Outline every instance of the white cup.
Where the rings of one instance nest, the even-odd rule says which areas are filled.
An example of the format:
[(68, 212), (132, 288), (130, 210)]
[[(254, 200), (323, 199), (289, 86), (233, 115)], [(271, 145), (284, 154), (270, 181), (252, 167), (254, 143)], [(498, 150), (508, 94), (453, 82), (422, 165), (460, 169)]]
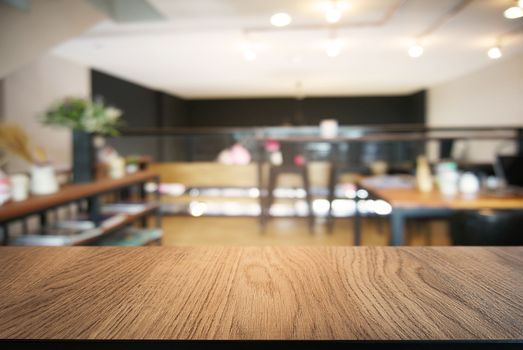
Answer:
[(459, 173), (456, 171), (443, 171), (437, 174), (437, 178), (439, 187), (442, 194), (447, 197), (454, 197), (458, 192), (458, 187)]
[(59, 188), (57, 180), (54, 169), (51, 165), (48, 164), (44, 165), (33, 165), (31, 168), (31, 178), (30, 189), (32, 194), (37, 195), (46, 195), (51, 194), (57, 192)]
[(337, 136), (338, 132), (338, 121), (334, 119), (325, 119), (320, 122), (320, 134), (322, 138), (334, 138)]
[(29, 188), (29, 177), (24, 174), (17, 174), (10, 176), (11, 190), (11, 199), (14, 201), (22, 201), (28, 198)]
[(113, 179), (116, 179), (121, 178), (125, 176), (125, 160), (121, 157), (116, 157), (112, 158), (109, 164), (109, 177)]

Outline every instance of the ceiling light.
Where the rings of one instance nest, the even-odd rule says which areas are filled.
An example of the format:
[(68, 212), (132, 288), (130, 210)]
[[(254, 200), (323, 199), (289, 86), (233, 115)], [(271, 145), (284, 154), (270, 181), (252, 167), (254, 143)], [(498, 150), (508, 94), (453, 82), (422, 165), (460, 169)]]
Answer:
[(342, 13), (338, 8), (332, 8), (326, 11), (326, 18), (327, 22), (332, 23), (336, 23), (341, 19)]
[(339, 40), (335, 39), (331, 39), (327, 42), (326, 49), (326, 53), (328, 57), (334, 58), (340, 55), (341, 51), (341, 43)]
[(510, 19), (515, 19), (523, 17), (523, 0), (518, 0), (520, 1), (514, 1), (514, 5), (510, 7), (504, 11), (504, 17)]
[(338, 23), (341, 18), (344, 10), (350, 6), (345, 2), (332, 0), (334, 1), (332, 1), (325, 5), (325, 17), (328, 23)]
[(342, 11), (338, 8), (334, 6), (326, 10), (326, 18), (327, 22), (332, 23), (336, 23), (340, 20), (342, 15)]
[(515, 19), (523, 17), (523, 8), (522, 8), (518, 6), (514, 6), (509, 8), (504, 11), (504, 17), (508, 19)]
[(424, 50), (422, 46), (418, 44), (415, 44), (408, 49), (408, 55), (413, 58), (417, 58), (423, 55)]
[(277, 13), (271, 16), (270, 20), (271, 24), (277, 27), (284, 27), (290, 24), (292, 20), (291, 16), (287, 13), (281, 12), (282, 13)]
[(487, 53), (487, 54), (490, 59), (500, 59), (498, 58), (502, 57), (502, 52), (499, 46), (495, 46), (495, 47), (490, 48)]

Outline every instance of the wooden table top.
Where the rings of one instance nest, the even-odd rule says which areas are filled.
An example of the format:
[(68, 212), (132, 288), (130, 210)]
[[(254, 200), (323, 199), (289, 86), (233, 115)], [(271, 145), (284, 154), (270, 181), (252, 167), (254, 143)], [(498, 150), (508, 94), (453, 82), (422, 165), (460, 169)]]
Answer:
[(488, 209), (523, 209), (523, 196), (496, 196), (480, 194), (477, 196), (470, 198), (460, 195), (450, 198), (443, 196), (436, 188), (432, 191), (428, 193), (419, 192), (416, 188), (381, 188), (367, 185), (361, 180), (358, 185), (374, 193), (373, 194), (389, 203), (394, 207), (407, 208), (439, 208), (471, 210)]
[(164, 339), (169, 340), (264, 339), (423, 340), (483, 339), (523, 339), (523, 247), (488, 248), (470, 247), (147, 247), (136, 248), (103, 247), (30, 248), (0, 247), (0, 339)]
[(112, 189), (116, 189), (137, 183), (149, 180), (159, 176), (157, 173), (149, 171), (140, 171), (133, 174), (130, 174), (118, 179), (107, 179), (95, 181), (89, 183), (75, 184), (69, 184), (62, 187), (58, 192), (48, 195), (32, 196), (23, 201), (17, 202), (10, 202), (0, 206), (0, 222), (23, 216), (73, 201), (92, 196), (108, 191)]

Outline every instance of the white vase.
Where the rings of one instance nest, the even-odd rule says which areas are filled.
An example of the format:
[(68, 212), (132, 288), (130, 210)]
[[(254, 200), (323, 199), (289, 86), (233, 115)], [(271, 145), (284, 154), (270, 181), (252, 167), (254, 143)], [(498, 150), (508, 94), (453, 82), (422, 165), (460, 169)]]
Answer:
[(338, 121), (334, 119), (325, 119), (320, 122), (320, 134), (322, 138), (327, 138), (327, 139), (336, 137), (338, 133)]
[(478, 179), (473, 173), (469, 172), (464, 172), (461, 176), (459, 180), (459, 189), (462, 194), (466, 196), (473, 196), (477, 194), (478, 193), (480, 188), (480, 184)]
[(35, 195), (45, 195), (54, 193), (58, 191), (58, 184), (54, 169), (51, 165), (33, 165), (31, 168), (31, 183), (30, 185), (31, 193)]
[(419, 156), (417, 160), (416, 177), (417, 188), (421, 192), (427, 193), (432, 191), (433, 187), (433, 181), (431, 172), (429, 164), (427, 158), (423, 156)]

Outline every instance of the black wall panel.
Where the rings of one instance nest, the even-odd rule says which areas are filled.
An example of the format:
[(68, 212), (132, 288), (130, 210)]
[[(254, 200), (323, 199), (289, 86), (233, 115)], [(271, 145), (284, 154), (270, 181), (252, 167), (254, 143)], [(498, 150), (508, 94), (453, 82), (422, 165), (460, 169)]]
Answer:
[(317, 125), (321, 119), (330, 118), (337, 119), (343, 125), (412, 123), (425, 124), (425, 91), (409, 95), (391, 96), (341, 97), (313, 97), (300, 100), (292, 98), (257, 98), (235, 99), (198, 99), (188, 100), (140, 86), (100, 72), (92, 71), (92, 96), (101, 97), (107, 102), (114, 105), (124, 111), (124, 117), (127, 127), (133, 128), (148, 127), (237, 127), (299, 125)]
[(180, 98), (164, 93), (160, 93), (160, 108), (159, 112), (160, 116), (160, 126), (167, 127), (183, 127), (187, 126), (188, 122), (187, 117), (187, 102)]
[(91, 78), (91, 93), (94, 98), (102, 98), (105, 103), (115, 106), (123, 111), (123, 118), (127, 127), (131, 128), (148, 127), (154, 127), (158, 126), (160, 121), (159, 112), (159, 106), (160, 96), (158, 92), (135, 84), (97, 71), (92, 71)]
[(284, 98), (268, 98), (266, 99), (226, 99), (204, 100), (191, 100), (187, 101), (188, 107), (188, 126), (195, 127), (238, 127), (261, 126), (275, 126), (287, 124), (290, 125), (294, 124), (295, 114), (295, 100)]
[(424, 124), (425, 120), (425, 93), (421, 92), (413, 95), (399, 96), (353, 97), (332, 97), (310, 98), (299, 100), (288, 98), (240, 99), (188, 100), (188, 126), (265, 126), (298, 125), (317, 125), (322, 119), (329, 118), (337, 119), (342, 125), (375, 124), (416, 123)]

